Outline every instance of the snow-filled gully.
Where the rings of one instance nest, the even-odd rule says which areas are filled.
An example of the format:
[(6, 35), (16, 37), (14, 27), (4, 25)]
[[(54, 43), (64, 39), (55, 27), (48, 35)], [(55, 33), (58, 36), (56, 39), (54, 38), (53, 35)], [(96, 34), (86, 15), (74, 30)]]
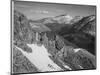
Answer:
[(50, 56), (50, 53), (48, 53), (46, 48), (42, 45), (43, 46), (39, 46), (36, 44), (27, 44), (30, 48), (31, 46), (32, 52), (33, 53), (28, 53), (23, 50), (20, 48), (16, 46), (15, 47), (22, 52), (22, 54), (28, 58), (30, 62), (36, 66), (39, 70), (39, 71), (43, 72), (50, 71), (60, 71), (64, 69), (61, 68), (51, 60), (49, 56)]

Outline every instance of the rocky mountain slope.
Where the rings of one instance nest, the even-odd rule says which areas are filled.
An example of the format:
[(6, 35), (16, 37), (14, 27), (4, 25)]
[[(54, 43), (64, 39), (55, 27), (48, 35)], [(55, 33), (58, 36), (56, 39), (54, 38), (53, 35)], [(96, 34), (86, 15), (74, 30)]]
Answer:
[(96, 27), (96, 20), (95, 15), (89, 15), (91, 16), (84, 17), (79, 21), (73, 24), (73, 25), (70, 29), (66, 29), (69, 27), (66, 26), (61, 29), (58, 33), (58, 34), (62, 36), (66, 39), (80, 47), (85, 49), (89, 51), (90, 52), (95, 55), (95, 51), (96, 45), (95, 47), (95, 42), (96, 36), (95, 38), (96, 34), (96, 29), (95, 31)]
[(86, 17), (85, 17), (78, 22), (74, 24), (74, 28), (79, 31), (81, 31), (85, 33), (89, 34), (93, 36), (95, 36), (96, 29), (95, 31), (96, 27), (96, 19), (95, 15), (91, 15)]

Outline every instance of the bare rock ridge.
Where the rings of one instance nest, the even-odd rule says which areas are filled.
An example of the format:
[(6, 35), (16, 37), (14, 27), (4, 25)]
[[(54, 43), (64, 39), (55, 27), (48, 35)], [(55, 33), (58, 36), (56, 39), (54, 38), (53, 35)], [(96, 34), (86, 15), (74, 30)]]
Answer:
[[(14, 11), (14, 29), (13, 44), (18, 47), (25, 51), (26, 52), (31, 53), (32, 51), (32, 49), (26, 45), (29, 44), (34, 44), (34, 43), (38, 45), (39, 46), (44, 45), (48, 52), (49, 53), (51, 54), (50, 59), (52, 59), (52, 61), (58, 65), (64, 70), (68, 70), (66, 67), (67, 64), (69, 66), (71, 70), (88, 69), (95, 69), (96, 67), (95, 50), (94, 42), (95, 44), (95, 17), (94, 15), (90, 16), (84, 17), (83, 18), (79, 16), (74, 17), (74, 18), (68, 15), (61, 15), (53, 18), (47, 18), (40, 20), (36, 21), (32, 21), (28, 20), (26, 16), (21, 13), (17, 11)], [(13, 48), (13, 68), (13, 72), (16, 73), (35, 72), (39, 72), (38, 68), (28, 60), (25, 56), (21, 54), (21, 57), (17, 59), (18, 56), (17, 55), (18, 51), (20, 53), (16, 48)], [(25, 65), (24, 67), (26, 68), (23, 68), (23, 62), (20, 62), (23, 61), (24, 60)], [(23, 60), (19, 61), (18, 60), (18, 59), (23, 58)], [(92, 45), (94, 48), (91, 48)], [(88, 45), (89, 47), (85, 46)], [(69, 21), (71, 22), (68, 22)], [(19, 69), (21, 70), (18, 70)]]

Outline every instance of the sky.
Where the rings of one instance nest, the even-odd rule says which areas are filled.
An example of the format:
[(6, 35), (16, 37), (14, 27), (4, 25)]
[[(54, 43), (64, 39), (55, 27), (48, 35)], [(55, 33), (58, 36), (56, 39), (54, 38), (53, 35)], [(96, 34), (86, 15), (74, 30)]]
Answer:
[(72, 16), (72, 17), (77, 16), (84, 16), (95, 15), (96, 14), (95, 10), (96, 12), (96, 7), (95, 6), (83, 5), (79, 5), (65, 4), (50, 3), (36, 2), (32, 2), (18, 1), (14, 1), (14, 10), (16, 10), (22, 13), (27, 16), (28, 19), (36, 20), (48, 17), (52, 17), (62, 15), (64, 14)]

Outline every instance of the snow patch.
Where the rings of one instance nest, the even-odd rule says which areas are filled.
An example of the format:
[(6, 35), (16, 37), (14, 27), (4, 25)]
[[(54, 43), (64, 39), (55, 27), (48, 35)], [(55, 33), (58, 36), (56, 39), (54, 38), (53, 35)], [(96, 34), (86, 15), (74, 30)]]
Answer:
[(63, 65), (64, 67), (70, 70), (72, 70), (69, 66), (65, 65)]
[(77, 49), (73, 49), (75, 53), (82, 50), (81, 48), (75, 48)]

